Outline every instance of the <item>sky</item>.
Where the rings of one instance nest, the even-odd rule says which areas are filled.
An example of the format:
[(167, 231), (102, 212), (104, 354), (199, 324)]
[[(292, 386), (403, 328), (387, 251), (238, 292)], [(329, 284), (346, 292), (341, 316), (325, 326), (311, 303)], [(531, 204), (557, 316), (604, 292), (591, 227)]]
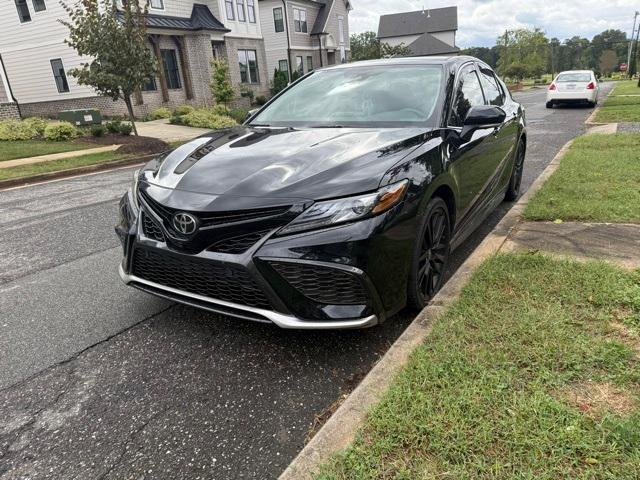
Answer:
[(640, 0), (457, 0), (430, 0), (351, 0), (353, 10), (348, 17), (352, 34), (370, 30), (377, 32), (379, 16), (384, 14), (458, 5), (458, 27), (457, 46), (463, 48), (474, 46), (493, 46), (498, 35), (503, 34), (506, 29), (539, 27), (551, 38), (556, 37), (562, 40), (577, 35), (591, 39), (596, 34), (608, 29), (619, 29), (631, 35), (634, 11), (640, 10)]

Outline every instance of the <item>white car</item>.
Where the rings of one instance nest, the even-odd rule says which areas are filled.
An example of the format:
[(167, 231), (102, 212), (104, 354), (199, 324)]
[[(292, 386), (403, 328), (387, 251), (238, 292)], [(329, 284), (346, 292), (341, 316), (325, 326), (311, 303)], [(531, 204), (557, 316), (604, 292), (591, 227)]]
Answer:
[(593, 71), (585, 70), (577, 70), (575, 71), (567, 71), (559, 73), (548, 88), (547, 92), (546, 107), (551, 109), (555, 105), (562, 103), (586, 103), (593, 108), (598, 103), (599, 84)]

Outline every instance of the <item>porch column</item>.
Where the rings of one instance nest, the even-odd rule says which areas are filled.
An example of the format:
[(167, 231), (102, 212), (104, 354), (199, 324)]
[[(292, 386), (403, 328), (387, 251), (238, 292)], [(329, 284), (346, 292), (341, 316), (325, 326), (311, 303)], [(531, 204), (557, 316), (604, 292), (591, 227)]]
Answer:
[(160, 47), (160, 35), (154, 34), (149, 35), (149, 39), (153, 47), (154, 52), (159, 66), (158, 73), (161, 89), (162, 94), (163, 102), (169, 102), (169, 95), (168, 88), (164, 72), (163, 64)]
[(183, 36), (178, 36), (174, 35), (172, 38), (177, 47), (178, 52), (184, 81), (185, 87), (186, 98), (190, 100), (194, 98), (191, 72), (188, 59), (184, 45), (185, 40)]

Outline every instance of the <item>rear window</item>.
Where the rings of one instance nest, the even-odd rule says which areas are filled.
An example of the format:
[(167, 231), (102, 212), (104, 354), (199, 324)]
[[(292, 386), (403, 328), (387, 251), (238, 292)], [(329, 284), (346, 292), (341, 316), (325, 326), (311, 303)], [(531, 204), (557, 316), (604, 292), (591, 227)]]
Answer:
[(557, 77), (556, 82), (587, 82), (591, 81), (591, 73), (562, 73)]

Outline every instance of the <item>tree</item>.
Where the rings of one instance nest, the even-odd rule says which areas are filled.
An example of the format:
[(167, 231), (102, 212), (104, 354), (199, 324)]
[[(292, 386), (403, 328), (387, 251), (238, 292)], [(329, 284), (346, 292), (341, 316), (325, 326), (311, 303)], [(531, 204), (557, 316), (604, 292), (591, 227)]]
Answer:
[(391, 46), (386, 43), (382, 42), (380, 48), (380, 58), (403, 57), (411, 56), (412, 52), (410, 48), (404, 45), (404, 43), (395, 46)]
[(351, 53), (353, 61), (359, 61), (363, 60), (376, 59), (380, 58), (380, 43), (375, 32), (371, 31), (367, 31), (359, 34), (352, 34), (350, 38)]
[(212, 70), (212, 80), (210, 86), (213, 98), (219, 103), (223, 104), (227, 108), (227, 104), (235, 98), (236, 94), (234, 89), (231, 83), (228, 63), (225, 59), (219, 58), (221, 59), (216, 59), (211, 62)]
[(619, 64), (618, 61), (618, 57), (617, 53), (613, 50), (604, 50), (601, 54), (599, 60), (600, 73), (605, 74), (609, 74), (616, 70)]
[(518, 62), (514, 62), (504, 68), (502, 73), (505, 77), (513, 79), (517, 81), (521, 80), (529, 75), (529, 69), (527, 65)]
[(107, 96), (115, 101), (121, 99), (125, 102), (135, 135), (137, 134), (131, 98), (136, 91), (141, 89), (156, 72), (156, 62), (148, 47), (144, 16), (147, 11), (147, 6), (141, 7), (139, 2), (123, 1), (119, 13), (116, 0), (80, 0), (72, 5), (61, 3), (69, 16), (69, 21), (61, 21), (69, 30), (69, 37), (64, 41), (82, 57), (87, 57), (92, 59), (69, 71), (79, 84), (93, 87), (99, 95)]
[[(548, 53), (548, 40), (543, 32), (537, 28), (530, 30), (524, 28), (509, 32), (498, 38), (498, 44), (503, 44), (497, 64), (498, 70), (502, 75), (509, 76), (506, 71), (517, 72), (519, 75), (523, 73), (521, 67), (525, 68), (524, 75), (518, 78), (523, 78), (527, 76), (539, 76), (546, 70)], [(516, 68), (511, 68), (514, 64)]]
[(475, 57), (483, 61), (493, 68), (495, 68), (497, 64), (499, 54), (498, 52), (498, 48), (494, 47), (493, 48), (483, 47), (471, 47), (460, 51), (460, 55), (467, 55)]
[(277, 95), (281, 91), (286, 88), (289, 82), (288, 79), (288, 71), (280, 70), (276, 68), (274, 72), (274, 77), (271, 84), (271, 92), (272, 96)]

